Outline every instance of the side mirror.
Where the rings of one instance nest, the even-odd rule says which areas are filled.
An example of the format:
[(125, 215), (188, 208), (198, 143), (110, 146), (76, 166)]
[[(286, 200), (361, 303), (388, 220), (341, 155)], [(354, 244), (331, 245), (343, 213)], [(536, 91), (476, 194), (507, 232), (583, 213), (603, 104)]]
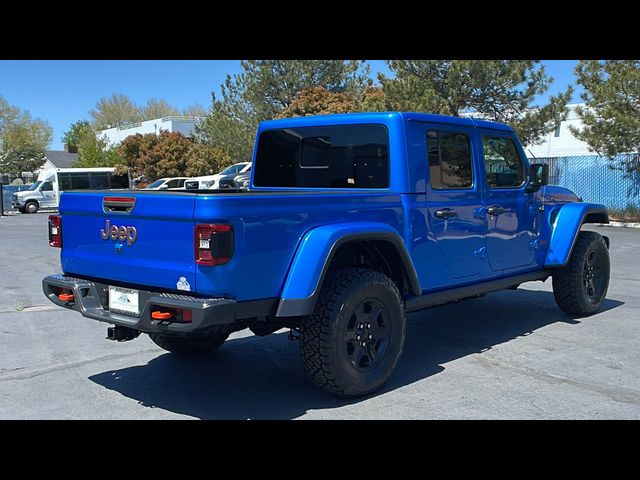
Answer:
[(530, 165), (530, 174), (529, 176), (530, 180), (529, 184), (527, 188), (527, 192), (534, 192), (538, 190), (543, 186), (548, 184), (549, 180), (549, 168), (548, 164), (536, 163)]
[(168, 185), (169, 184), (164, 184), (160, 186), (159, 189), (160, 190), (167, 190), (169, 188)]

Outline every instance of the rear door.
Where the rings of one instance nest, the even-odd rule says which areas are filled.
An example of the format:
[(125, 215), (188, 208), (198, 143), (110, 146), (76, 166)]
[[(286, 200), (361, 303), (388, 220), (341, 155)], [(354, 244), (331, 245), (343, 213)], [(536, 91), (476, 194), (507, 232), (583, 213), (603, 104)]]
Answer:
[[(193, 218), (195, 195), (173, 193), (105, 192), (65, 192), (62, 196), (60, 211), (62, 215), (63, 245), (61, 257), (63, 271), (68, 274), (111, 280), (117, 282), (142, 285), (175, 290), (182, 277), (189, 285), (189, 291), (195, 291), (194, 232)], [(123, 199), (133, 199), (132, 209), (116, 207)]]
[(492, 131), (484, 131), (481, 136), (482, 154), (484, 166), (486, 189), (485, 203), (486, 219), (486, 239), (487, 255), (491, 269), (496, 271), (520, 267), (525, 268), (533, 263), (537, 246), (537, 227), (538, 205), (533, 194), (525, 191), (527, 177), (528, 165), (515, 135)]
[(473, 143), (468, 130), (451, 126), (428, 125), (425, 129), (425, 136), (427, 144), (428, 179), (427, 186), (427, 205), (430, 225), (452, 277), (459, 278), (475, 275), (482, 271), (484, 263), (484, 220), (477, 214), (482, 205), (482, 191), (478, 186)]

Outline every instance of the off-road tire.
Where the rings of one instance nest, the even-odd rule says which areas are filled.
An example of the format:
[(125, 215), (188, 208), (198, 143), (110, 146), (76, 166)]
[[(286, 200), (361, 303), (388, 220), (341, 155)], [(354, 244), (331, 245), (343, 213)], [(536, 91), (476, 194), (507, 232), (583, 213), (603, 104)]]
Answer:
[[(566, 313), (577, 316), (587, 316), (596, 312), (601, 306), (605, 299), (609, 283), (610, 267), (609, 253), (604, 239), (599, 233), (588, 231), (580, 231), (570, 258), (567, 265), (554, 271), (552, 280), (554, 297), (559, 308)], [(593, 269), (589, 270), (590, 264), (596, 264)], [(596, 275), (589, 281), (589, 274)]]
[(32, 201), (25, 204), (24, 211), (31, 214), (37, 213), (39, 207), (37, 203)]
[(190, 356), (201, 355), (212, 351), (220, 347), (230, 335), (220, 333), (204, 336), (176, 336), (153, 334), (150, 333), (149, 336), (154, 343), (165, 350), (180, 356)]
[[(404, 304), (396, 284), (388, 277), (380, 272), (359, 268), (346, 268), (329, 272), (323, 284), (313, 314), (303, 319), (301, 323), (300, 349), (302, 362), (307, 373), (315, 384), (327, 391), (343, 397), (354, 397), (367, 395), (381, 388), (394, 371), (404, 347), (406, 318)], [(367, 371), (361, 371), (360, 363), (356, 363), (350, 355), (357, 355), (360, 347), (347, 337), (361, 325), (359, 318), (375, 318), (369, 325), (375, 322), (374, 328), (380, 328), (381, 335), (388, 335), (388, 340), (377, 340), (377, 332), (365, 351), (371, 352), (370, 347), (380, 352), (380, 357), (373, 357)], [(390, 334), (386, 332), (384, 324), (388, 324)], [(351, 326), (356, 318), (355, 330)], [(377, 311), (383, 312), (379, 317)]]

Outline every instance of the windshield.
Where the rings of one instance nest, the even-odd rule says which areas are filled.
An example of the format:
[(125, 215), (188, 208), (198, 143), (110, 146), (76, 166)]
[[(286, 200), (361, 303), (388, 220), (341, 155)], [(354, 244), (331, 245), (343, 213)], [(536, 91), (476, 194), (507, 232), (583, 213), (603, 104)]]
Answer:
[(37, 190), (42, 183), (42, 181), (37, 181), (28, 188), (29, 191), (33, 191)]
[(237, 173), (240, 169), (244, 167), (244, 165), (233, 165), (229, 167), (221, 172), (220, 171), (220, 175), (226, 175), (234, 173)]
[(144, 188), (149, 189), (156, 188), (162, 185), (166, 180), (167, 179), (161, 179), (152, 183), (146, 187)]

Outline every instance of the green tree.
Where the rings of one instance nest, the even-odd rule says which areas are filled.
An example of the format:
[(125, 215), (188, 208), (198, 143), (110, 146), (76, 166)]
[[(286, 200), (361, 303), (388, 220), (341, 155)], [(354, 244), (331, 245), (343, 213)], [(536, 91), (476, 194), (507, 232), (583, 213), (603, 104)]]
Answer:
[(373, 86), (368, 86), (362, 92), (357, 103), (359, 111), (366, 112), (387, 111), (392, 110), (387, 96), (382, 88)]
[(165, 100), (161, 99), (150, 98), (141, 110), (140, 119), (142, 121), (155, 119), (170, 116), (175, 116), (180, 115), (179, 110), (168, 104)]
[[(640, 153), (640, 60), (613, 60), (603, 61), (589, 60), (579, 62), (576, 68), (577, 82), (585, 89), (580, 98), (585, 102), (585, 107), (579, 107), (575, 110), (585, 126), (581, 129), (569, 127), (573, 134), (588, 144), (591, 149), (601, 155), (612, 157), (625, 153)], [(628, 172), (640, 172), (640, 161), (637, 155), (629, 155), (618, 161), (618, 167)]]
[(359, 92), (369, 85), (368, 66), (362, 61), (326, 60), (253, 60), (241, 62), (242, 73), (228, 76), (221, 88), (221, 98), (212, 93), (212, 105), (206, 117), (196, 127), (196, 134), (198, 141), (221, 147), (226, 150), (234, 161), (246, 161), (251, 158), (255, 134), (258, 123), (263, 120), (275, 118), (293, 102), (297, 93), (310, 87), (322, 87), (331, 92)]
[(353, 95), (343, 92), (332, 92), (322, 87), (312, 87), (298, 92), (292, 101), (286, 108), (276, 115), (276, 118), (281, 118), (328, 114), (337, 113), (347, 113), (356, 111), (356, 103)]
[(73, 166), (83, 168), (106, 167), (117, 166), (123, 162), (122, 158), (118, 155), (116, 149), (108, 145), (108, 140), (103, 136), (97, 136), (88, 123), (78, 127), (75, 133), (77, 136), (77, 151), (79, 159)]
[(387, 64), (396, 77), (391, 79), (380, 74), (379, 79), (392, 109), (418, 111), (457, 116), (463, 113), (472, 113), (486, 119), (507, 123), (515, 129), (524, 145), (538, 144), (544, 135), (554, 129), (567, 115), (566, 103), (571, 99), (572, 88), (568, 87), (565, 92), (550, 97), (545, 105), (534, 107), (534, 101), (547, 91), (553, 79), (546, 74), (544, 67), (537, 60), (389, 60)]
[(44, 163), (44, 151), (50, 143), (52, 138), (52, 130), (47, 122), (37, 118), (32, 118), (29, 112), (9, 104), (4, 98), (0, 97), (0, 171), (18, 176), (23, 172), (34, 172)]
[(81, 137), (83, 133), (86, 129), (91, 129), (90, 123), (85, 120), (81, 120), (73, 123), (70, 127), (64, 134), (61, 140), (68, 146), (70, 151), (77, 150)]
[(193, 177), (214, 174), (233, 164), (233, 162), (227, 152), (221, 148), (205, 144), (193, 143), (187, 155), (186, 164), (186, 168), (184, 172), (185, 176)]
[(141, 117), (140, 109), (132, 102), (127, 95), (113, 93), (110, 98), (104, 97), (97, 102), (96, 107), (89, 112), (92, 119), (92, 125), (95, 130), (101, 130), (113, 127), (120, 127), (127, 124), (140, 121)]
[(166, 177), (187, 176), (197, 176), (214, 173), (225, 166), (232, 163), (229, 157), (221, 148), (208, 145), (199, 144), (177, 132), (161, 131), (160, 135), (152, 134), (138, 134), (127, 137), (117, 148), (117, 152), (134, 177), (145, 177), (148, 181)]
[(7, 125), (11, 124), (18, 116), (20, 112), (18, 108), (8, 103), (9, 102), (0, 95), (0, 133), (5, 129)]
[(207, 114), (207, 110), (201, 105), (197, 103), (189, 106), (182, 110), (182, 115), (186, 116), (199, 117), (203, 117)]
[(382, 89), (378, 87), (369, 86), (358, 92), (332, 92), (323, 87), (311, 87), (298, 92), (289, 106), (279, 113), (275, 118), (281, 118), (316, 115), (388, 110), (386, 97)]

